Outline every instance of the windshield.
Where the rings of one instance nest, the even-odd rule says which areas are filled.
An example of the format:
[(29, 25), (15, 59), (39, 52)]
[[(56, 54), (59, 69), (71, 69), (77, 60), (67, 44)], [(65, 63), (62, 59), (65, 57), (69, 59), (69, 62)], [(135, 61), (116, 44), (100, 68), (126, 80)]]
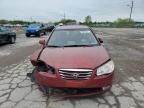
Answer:
[(5, 32), (6, 30), (6, 28), (2, 27), (0, 27), (0, 32)]
[(42, 25), (38, 24), (33, 24), (29, 25), (29, 28), (38, 28)]
[(94, 46), (98, 45), (98, 43), (95, 37), (91, 31), (89, 30), (56, 30), (56, 32), (55, 30), (49, 40), (48, 44), (49, 48), (50, 46), (53, 47), (63, 47), (78, 46)]

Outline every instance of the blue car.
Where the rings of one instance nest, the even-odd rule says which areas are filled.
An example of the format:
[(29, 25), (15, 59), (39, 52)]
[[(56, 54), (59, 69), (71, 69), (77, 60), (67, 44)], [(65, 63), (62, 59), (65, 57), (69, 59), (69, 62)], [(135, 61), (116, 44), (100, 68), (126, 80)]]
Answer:
[(43, 24), (33, 24), (29, 25), (29, 26), (26, 30), (26, 37), (30, 37), (32, 35), (36, 35), (34, 36), (40, 37), (42, 33), (43, 34), (44, 34), (45, 36), (46, 32), (45, 28)]

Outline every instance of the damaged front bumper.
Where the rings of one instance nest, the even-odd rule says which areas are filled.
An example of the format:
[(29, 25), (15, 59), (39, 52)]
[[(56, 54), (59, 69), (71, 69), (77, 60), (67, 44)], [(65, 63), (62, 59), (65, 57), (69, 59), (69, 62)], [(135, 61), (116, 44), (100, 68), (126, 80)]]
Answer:
[[(65, 91), (66, 88), (67, 90), (72, 91), (72, 92), (69, 92), (68, 95), (62, 94), (61, 95), (61, 96), (68, 97), (83, 96), (87, 96), (99, 94), (102, 94), (110, 90), (112, 86), (112, 81), (113, 73), (111, 74), (101, 76), (97, 76), (97, 77), (93, 75), (90, 79), (86, 80), (69, 80), (63, 79), (59, 76), (55, 74), (51, 74), (44, 72), (35, 72), (34, 74), (35, 82), (42, 87), (58, 88), (59, 89)], [(55, 96), (58, 94), (53, 94), (51, 95)], [(76, 91), (76, 92), (73, 93), (73, 91)]]

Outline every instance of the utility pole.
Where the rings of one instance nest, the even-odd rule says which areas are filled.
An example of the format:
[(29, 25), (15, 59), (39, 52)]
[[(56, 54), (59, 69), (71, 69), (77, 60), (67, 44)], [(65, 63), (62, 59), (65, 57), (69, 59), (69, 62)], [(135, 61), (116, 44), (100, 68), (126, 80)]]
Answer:
[(64, 11), (64, 21), (66, 18), (65, 12)]
[(31, 22), (33, 21), (32, 17), (30, 18)]
[(131, 8), (130, 9), (129, 21), (131, 21), (132, 13), (133, 13), (134, 1), (132, 0), (131, 3), (131, 5), (127, 5)]
[(63, 23), (65, 24), (66, 15), (64, 11), (64, 15), (63, 18), (64, 22)]

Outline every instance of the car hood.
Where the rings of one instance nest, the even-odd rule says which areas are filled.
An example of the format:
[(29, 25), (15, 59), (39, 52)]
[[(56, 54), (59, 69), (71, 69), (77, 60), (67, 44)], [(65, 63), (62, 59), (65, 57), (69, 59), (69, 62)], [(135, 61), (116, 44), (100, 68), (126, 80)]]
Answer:
[(88, 68), (93, 69), (99, 66), (105, 62), (110, 59), (110, 58), (107, 52), (103, 46), (98, 46), (94, 47), (77, 47), (55, 48), (45, 48), (41, 54), (39, 59), (43, 61), (47, 64), (51, 66), (52, 66), (57, 69), (64, 68)]

